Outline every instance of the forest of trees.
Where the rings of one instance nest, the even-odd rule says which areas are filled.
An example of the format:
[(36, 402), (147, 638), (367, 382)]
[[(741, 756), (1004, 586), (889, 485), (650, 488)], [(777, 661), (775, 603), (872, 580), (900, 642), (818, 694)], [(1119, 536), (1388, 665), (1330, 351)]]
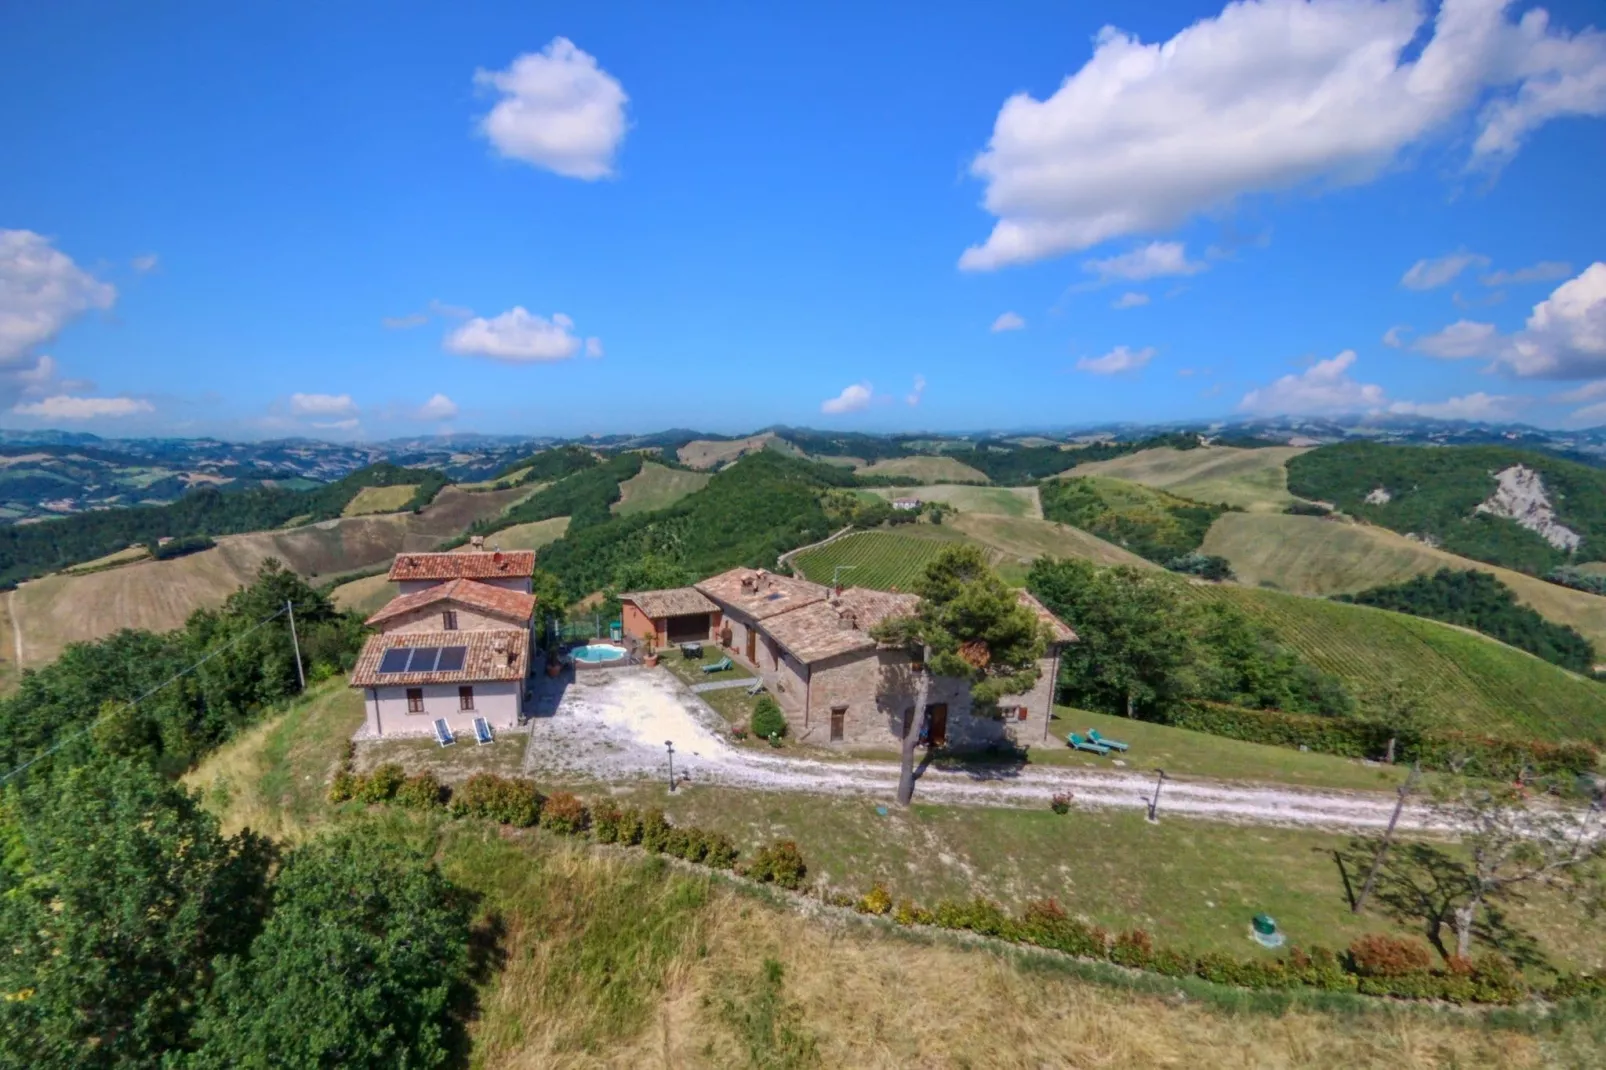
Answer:
[(944, 451), (943, 455), (984, 472), (992, 482), (1003, 485), (1023, 485), (1054, 476), (1079, 464), (1111, 459), (1147, 449), (1166, 447), (1182, 450), (1196, 448), (1200, 445), (1198, 435), (1191, 433), (1170, 433), (1128, 442), (1102, 442), (1066, 449), (1056, 445), (1024, 446), (1003, 442), (980, 441), (971, 449)]
[(1339, 680), (1314, 668), (1276, 640), (1272, 633), (1227, 603), (1195, 603), (1177, 598), (1176, 581), (1162, 574), (1127, 567), (1101, 568), (1083, 560), (1040, 558), (1029, 571), (1027, 588), (1062, 619), (1073, 622), (1079, 641), (1063, 648), (1059, 684), (1062, 701), (1083, 708), (1142, 718), (1163, 719), (1168, 709), (1181, 702), (1200, 699), (1250, 708), (1327, 715), (1347, 714), (1355, 704)]
[(12, 586), (21, 581), (114, 553), (136, 543), (155, 543), (164, 537), (214, 536), (272, 529), (302, 516), (311, 521), (335, 518), (364, 487), (414, 485), (419, 488), (403, 509), (417, 509), (429, 503), (447, 482), (445, 475), (431, 469), (408, 469), (382, 462), (359, 470), (335, 482), (302, 492), (265, 486), (232, 491), (211, 486), (195, 489), (172, 504), (87, 512), (31, 524), (0, 526), (0, 586)]
[(1518, 603), (1512, 591), (1491, 573), (1470, 570), (1460, 571), (1443, 568), (1430, 575), (1422, 575), (1401, 583), (1373, 588), (1353, 595), (1337, 595), (1336, 600), (1387, 609), (1470, 628), (1575, 672), (1590, 674), (1595, 659), (1592, 646), (1586, 638), (1571, 627), (1549, 621), (1534, 610)]
[(552, 482), (574, 473), (601, 463), (600, 459), (593, 450), (577, 445), (568, 445), (550, 448), (508, 464), (491, 477), (493, 481), (506, 479), (512, 475), (523, 473), (519, 480), (520, 484), (547, 482)]
[[(1297, 496), (1334, 503), (1347, 513), (1398, 532), (1430, 537), (1452, 553), (1542, 576), (1565, 563), (1606, 559), (1606, 472), (1542, 453), (1497, 446), (1434, 448), (1361, 442), (1351, 442), (1323, 447), (1288, 460), (1288, 489)], [(1581, 545), (1571, 556), (1512, 520), (1476, 512), (1498, 487), (1493, 473), (1521, 464), (1538, 474), (1559, 522), (1584, 538)], [(1388, 492), (1388, 502), (1366, 500), (1379, 488)]]

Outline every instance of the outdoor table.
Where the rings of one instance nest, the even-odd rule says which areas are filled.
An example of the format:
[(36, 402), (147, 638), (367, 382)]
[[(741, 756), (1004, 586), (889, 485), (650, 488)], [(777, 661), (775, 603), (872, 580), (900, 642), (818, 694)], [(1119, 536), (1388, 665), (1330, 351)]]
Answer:
[(680, 648), (684, 658), (700, 658), (703, 654), (703, 644), (700, 642), (689, 642), (680, 644)]

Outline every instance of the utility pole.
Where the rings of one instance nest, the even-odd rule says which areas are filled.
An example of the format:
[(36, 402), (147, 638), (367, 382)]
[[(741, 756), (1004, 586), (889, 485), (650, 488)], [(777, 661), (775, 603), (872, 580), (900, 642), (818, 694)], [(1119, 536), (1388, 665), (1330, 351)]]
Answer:
[(286, 611), (289, 616), (289, 623), (295, 657), (299, 683), (301, 692), (306, 690), (306, 684), (303, 665), (299, 649), (299, 644), (294, 619), (292, 601), (286, 600)]
[(1419, 764), (1414, 764), (1405, 781), (1398, 790), (1397, 802), (1387, 826), (1380, 846), (1361, 889), (1352, 908), (1352, 914), (1358, 914), (1362, 909), (1373, 888), (1382, 863), (1389, 848), (1407, 796), (1413, 789), (1420, 772)]

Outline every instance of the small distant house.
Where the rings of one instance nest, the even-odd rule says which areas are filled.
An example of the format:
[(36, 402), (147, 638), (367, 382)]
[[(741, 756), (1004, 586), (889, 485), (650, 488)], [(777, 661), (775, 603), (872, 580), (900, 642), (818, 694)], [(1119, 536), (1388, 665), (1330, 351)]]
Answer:
[(494, 728), (512, 728), (520, 722), (532, 658), (531, 622), (537, 603), (530, 591), (535, 555), (527, 550), (508, 553), (477, 550), (454, 553), (397, 554), (388, 576), (402, 592), (366, 621), (380, 633), (367, 639), (350, 679), (350, 686), (363, 689), (369, 736), (431, 735), (437, 720), (444, 720), (454, 732), (472, 733), (476, 718), (483, 718)]
[(712, 640), (716, 635), (722, 621), (719, 606), (691, 586), (664, 590), (625, 593), (618, 596), (622, 607), (622, 626), (625, 633), (642, 640), (652, 639), (659, 646), (685, 642)]
[(893, 500), (891, 504), (893, 509), (903, 511), (912, 511), (919, 510), (924, 504), (922, 500), (918, 498), (898, 498)]

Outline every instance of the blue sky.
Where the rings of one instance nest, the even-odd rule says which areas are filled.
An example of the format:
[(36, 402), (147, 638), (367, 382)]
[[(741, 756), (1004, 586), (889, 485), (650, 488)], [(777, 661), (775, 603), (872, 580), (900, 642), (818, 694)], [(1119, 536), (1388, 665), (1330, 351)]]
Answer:
[(740, 5), (555, 4), (111, 5), (61, 1), (0, 11), (0, 123), (8, 148), (0, 189), (0, 425), (136, 433), (373, 438), (441, 430), (565, 434), (689, 426), (730, 432), (775, 423), (873, 430), (1050, 426), (1283, 412), (1397, 411), (1574, 426), (1606, 424), (1606, 20), (1599, 3), (1500, 4), (1499, 0), (1265, 0), (1224, 9), (1220, 3), (937, 5), (912, 18), (906, 5), (815, 4), (787, 13)]

